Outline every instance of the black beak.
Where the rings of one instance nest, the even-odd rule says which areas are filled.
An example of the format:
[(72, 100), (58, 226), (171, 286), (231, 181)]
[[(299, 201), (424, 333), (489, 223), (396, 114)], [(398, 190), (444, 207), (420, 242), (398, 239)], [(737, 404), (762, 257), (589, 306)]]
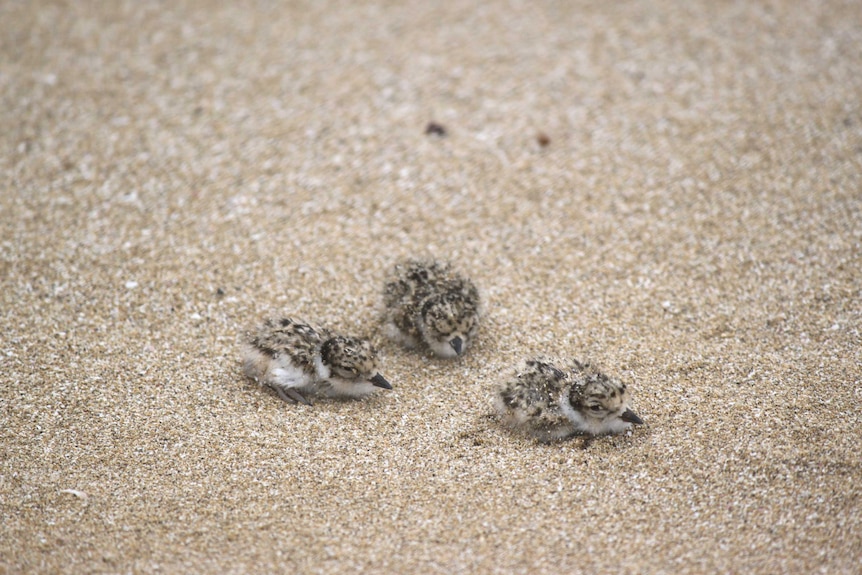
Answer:
[(620, 416), (623, 421), (639, 425), (644, 423), (642, 419), (634, 412), (630, 409), (626, 409), (626, 411)]
[(455, 350), (457, 355), (461, 355), (462, 351), (463, 340), (457, 336), (449, 342), (451, 347)]
[(389, 390), (393, 389), (392, 388), (391, 384), (381, 375), (378, 373), (369, 380), (374, 386)]

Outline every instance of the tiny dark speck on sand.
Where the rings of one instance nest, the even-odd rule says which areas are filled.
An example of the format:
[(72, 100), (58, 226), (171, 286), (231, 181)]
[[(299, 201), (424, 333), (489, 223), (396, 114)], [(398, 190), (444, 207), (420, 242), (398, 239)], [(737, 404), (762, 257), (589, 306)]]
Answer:
[(431, 121), (427, 125), (425, 131), (425, 135), (434, 135), (442, 137), (446, 136), (447, 132), (446, 128), (442, 125), (436, 122)]

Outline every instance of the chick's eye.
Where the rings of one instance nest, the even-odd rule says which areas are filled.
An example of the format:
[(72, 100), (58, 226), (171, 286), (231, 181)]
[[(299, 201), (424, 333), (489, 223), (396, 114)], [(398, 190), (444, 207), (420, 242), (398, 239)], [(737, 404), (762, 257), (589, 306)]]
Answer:
[(602, 409), (600, 405), (592, 405), (591, 407), (590, 405), (590, 410), (594, 411), (595, 412), (601, 411), (601, 409)]

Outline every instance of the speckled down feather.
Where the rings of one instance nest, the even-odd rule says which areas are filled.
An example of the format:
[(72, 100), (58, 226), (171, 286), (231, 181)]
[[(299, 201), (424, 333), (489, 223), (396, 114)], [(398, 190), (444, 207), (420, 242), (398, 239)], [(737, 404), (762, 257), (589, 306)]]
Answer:
[(454, 271), (449, 263), (427, 260), (409, 260), (395, 265), (391, 270), (384, 288), (384, 323), (386, 334), (392, 339), (408, 347), (424, 345), (441, 357), (454, 357), (463, 354), (472, 343), (478, 330), (481, 312), (479, 293), (472, 281)]
[(568, 437), (576, 434), (597, 435), (619, 433), (630, 429), (632, 424), (644, 423), (628, 406), (628, 391), (624, 383), (603, 373), (590, 364), (571, 359), (562, 369), (549, 359), (529, 359), (513, 377), (502, 384), (497, 390), (494, 403), (503, 424), (545, 442)]
[(244, 350), (244, 369), (248, 376), (272, 388), (286, 401), (311, 404), (306, 395), (321, 395), (333, 397), (359, 397), (369, 394), (376, 388), (391, 389), (390, 384), (378, 373), (377, 352), (367, 340), (349, 336), (335, 335), (328, 330), (315, 327), (287, 317), (267, 319), (249, 338)]

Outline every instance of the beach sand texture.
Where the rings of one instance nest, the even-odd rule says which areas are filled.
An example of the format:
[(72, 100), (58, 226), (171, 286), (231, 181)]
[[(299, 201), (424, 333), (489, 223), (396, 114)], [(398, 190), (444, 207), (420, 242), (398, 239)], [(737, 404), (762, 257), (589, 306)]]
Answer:
[[(380, 2), (9, 2), (0, 8), (0, 572), (599, 573), (857, 573), (862, 562), (862, 322), (862, 12), (855, 2), (446, 2), (437, 7)], [(627, 435), (543, 445), (503, 430), (493, 416), (492, 391), (522, 360), (535, 354), (590, 359), (629, 384), (633, 407), (646, 423)], [(354, 402), (319, 400), (313, 408), (289, 405), (241, 374), (242, 335), (268, 315), (280, 312), (373, 339), (393, 390)], [(378, 312), (385, 273), (396, 261), (414, 255), (449, 259), (480, 287), (486, 315), (477, 340), (464, 357), (450, 362), (390, 344), (381, 334)], [(429, 121), (446, 132), (425, 134)]]

